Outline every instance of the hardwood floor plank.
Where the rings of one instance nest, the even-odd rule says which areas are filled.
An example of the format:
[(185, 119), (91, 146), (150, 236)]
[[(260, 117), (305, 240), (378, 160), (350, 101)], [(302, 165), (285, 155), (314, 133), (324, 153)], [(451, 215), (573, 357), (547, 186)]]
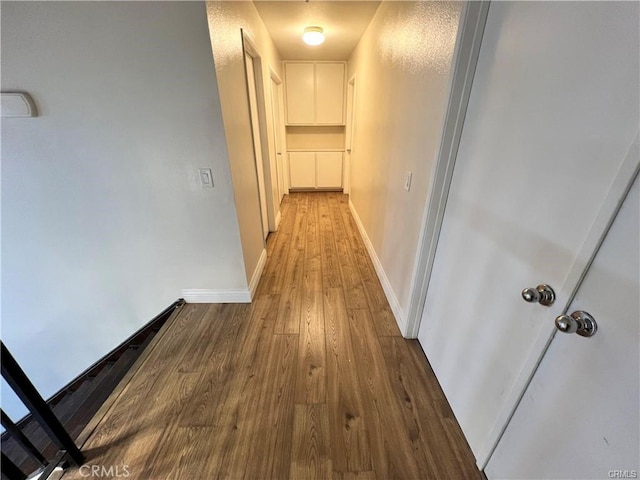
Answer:
[(288, 261), (284, 268), (286, 270), (279, 304), (275, 329), (275, 333), (282, 334), (295, 334), (299, 333), (301, 309), (302, 303), (302, 281), (304, 273), (304, 261), (305, 255), (303, 249), (291, 248)]
[(319, 220), (320, 249), (321, 253), (322, 279), (324, 288), (338, 288), (342, 286), (339, 267), (337, 261), (337, 255), (331, 217), (329, 209), (328, 194), (323, 194), (319, 199), (319, 204), (318, 208)]
[(427, 462), (423, 462), (419, 442), (412, 442), (404, 425), (400, 404), (394, 394), (388, 377), (383, 353), (368, 309), (348, 311), (349, 326), (357, 359), (358, 378), (363, 395), (366, 421), (372, 453), (371, 457), (376, 471), (382, 478), (419, 478), (423, 476), (429, 478), (436, 473)]
[(254, 412), (249, 412), (255, 427), (251, 440), (248, 455), (245, 459), (247, 466), (244, 478), (286, 478), (290, 469), (291, 459), (294, 413), (294, 405), (293, 401), (296, 369), (297, 347), (297, 335), (275, 335), (265, 369), (263, 378), (269, 378), (270, 382), (261, 382), (260, 399), (257, 410), (264, 413), (257, 419)]
[(342, 289), (327, 289), (324, 294), (324, 306), (327, 347), (327, 371), (328, 375), (327, 398), (329, 410), (331, 449), (333, 468), (338, 471), (371, 471), (371, 453), (366, 429), (361, 395), (355, 366), (356, 360), (353, 350)]
[(376, 475), (374, 471), (370, 471), (366, 472), (333, 472), (333, 480), (375, 480), (377, 479)]
[(262, 313), (272, 308), (269, 297), (263, 296), (256, 300), (262, 304), (252, 310), (252, 317), (241, 347), (237, 354), (237, 367), (218, 405), (211, 410), (212, 420), (215, 424), (215, 436), (210, 445), (211, 451), (207, 469), (207, 478), (242, 478), (246, 469), (247, 458), (250, 454), (251, 440), (260, 418), (257, 412), (263, 415), (267, 413), (260, 410), (260, 396), (266, 367), (269, 361), (269, 353), (273, 344), (271, 340), (277, 336), (270, 335), (271, 330)]
[(304, 290), (303, 297), (303, 305), (299, 339), (298, 354), (299, 354), (295, 401), (297, 403), (324, 403), (326, 399), (326, 386), (327, 380), (325, 328), (322, 291), (315, 289)]
[[(188, 305), (177, 315), (96, 426), (83, 448), (91, 465), (127, 466), (131, 478), (283, 480), (328, 479), (338, 480), (439, 479), (481, 479), (470, 450), (418, 343), (401, 338), (383, 291), (348, 207), (346, 194), (324, 193), (294, 193), (284, 197), (280, 228), (267, 239), (267, 262), (253, 304)], [(63, 478), (79, 480), (86, 477), (73, 467)]]
[[(225, 325), (228, 320), (227, 316), (231, 311), (231, 306), (224, 304), (214, 304), (209, 306), (202, 317), (215, 318), (215, 321), (210, 321), (202, 320), (196, 323), (192, 329), (193, 331), (189, 338), (189, 343), (183, 346), (180, 357), (177, 362), (178, 372), (184, 373), (189, 372), (197, 372), (201, 371), (202, 367), (201, 363), (203, 358), (207, 358), (210, 350), (215, 347), (218, 337), (223, 334)], [(201, 338), (208, 338), (209, 342), (202, 342)]]
[(332, 225), (334, 228), (334, 236), (341, 280), (345, 293), (346, 306), (350, 309), (368, 308), (368, 305), (364, 287), (350, 241), (348, 240), (345, 226), (341, 210), (344, 206), (333, 196), (329, 196), (329, 205), (332, 218)]
[(207, 450), (201, 446), (210, 443), (215, 434), (214, 427), (196, 426), (185, 427), (177, 426), (165, 430), (163, 437), (167, 439), (153, 456), (149, 456), (149, 460), (144, 466), (142, 471), (138, 471), (134, 465), (132, 473), (133, 478), (181, 480), (185, 478), (205, 478), (209, 456)]
[(293, 447), (289, 479), (294, 480), (304, 479), (313, 480), (332, 480), (332, 466), (330, 448), (328, 409), (326, 404), (296, 404), (294, 414)]
[[(339, 208), (344, 226), (345, 238), (349, 242), (349, 246), (354, 258), (354, 262), (358, 269), (364, 289), (368, 306), (373, 314), (374, 324), (378, 335), (391, 336), (401, 336), (397, 322), (392, 312), (379, 280), (372, 261), (368, 254), (362, 238), (353, 217), (350, 212), (347, 203), (347, 208)], [(357, 305), (352, 308), (359, 308)]]
[(310, 197), (306, 218), (305, 249), (305, 272), (321, 272), (321, 259), (320, 240), (319, 221), (318, 217), (319, 213), (319, 195), (314, 195)]
[(474, 464), (475, 460), (468, 449), (459, 427), (445, 401), (448, 412), (442, 413), (444, 396), (426, 361), (421, 361), (424, 357), (421, 351), (412, 352), (412, 343), (419, 346), (416, 341), (388, 337), (379, 339), (382, 346), (394, 391), (403, 408), (404, 423), (419, 452), (429, 464), (432, 471), (437, 473), (443, 479), (456, 479), (462, 477), (472, 479), (482, 479)]
[(194, 395), (192, 404), (180, 413), (178, 422), (181, 427), (196, 427), (207, 426), (212, 427), (216, 425), (216, 419), (212, 412), (228, 392), (228, 387), (236, 370), (239, 356), (235, 351), (235, 345), (241, 345), (251, 320), (262, 323), (263, 330), (272, 324), (272, 320), (264, 320), (265, 315), (277, 300), (277, 296), (258, 297), (254, 306), (255, 314), (251, 315), (251, 305), (245, 304), (228, 305), (228, 312), (225, 318), (209, 320), (223, 323), (224, 333), (211, 343), (211, 347), (206, 358), (201, 358), (202, 367)]
[(356, 247), (352, 247), (356, 262), (362, 281), (369, 308), (373, 314), (373, 319), (377, 334), (380, 336), (401, 336), (398, 324), (392, 312), (379, 279), (362, 240), (359, 236), (359, 232), (355, 231), (358, 236), (358, 241)]
[(291, 246), (292, 248), (302, 250), (305, 248), (306, 224), (306, 216), (308, 209), (309, 195), (298, 196), (297, 207), (297, 213), (294, 222), (292, 231)]
[(286, 216), (283, 216), (278, 231), (269, 235), (270, 242), (273, 246), (271, 252), (268, 251), (268, 259), (263, 272), (263, 277), (259, 283), (258, 290), (259, 294), (278, 294), (282, 292), (285, 274), (285, 269), (282, 267), (287, 264), (291, 242), (291, 237), (293, 229), (294, 221), (297, 216), (297, 205), (282, 201), (286, 206)]

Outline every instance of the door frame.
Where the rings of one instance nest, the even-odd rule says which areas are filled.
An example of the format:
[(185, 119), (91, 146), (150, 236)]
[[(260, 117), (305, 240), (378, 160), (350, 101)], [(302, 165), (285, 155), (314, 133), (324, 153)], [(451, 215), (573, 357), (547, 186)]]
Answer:
[[(252, 118), (249, 90), (250, 88), (246, 62), (247, 55), (253, 59), (253, 68), (255, 84), (258, 117), (257, 122), (260, 131), (258, 141), (262, 160), (262, 180), (259, 172), (257, 155), (254, 151), (254, 157), (256, 165), (256, 178), (258, 185), (259, 203), (265, 198), (265, 209), (267, 213), (267, 234), (276, 230), (276, 209), (274, 205), (272, 192), (273, 188), (273, 181), (271, 174), (271, 153), (269, 149), (265, 94), (262, 62), (262, 58), (256, 45), (245, 31), (241, 29), (243, 56), (243, 60), (245, 68), (245, 75), (250, 118)], [(255, 140), (255, 133), (252, 125), (251, 130), (253, 139)], [(260, 179), (265, 191), (260, 187)], [(260, 213), (262, 219), (262, 207)]]
[(356, 88), (356, 76), (355, 74), (347, 81), (347, 104), (346, 117), (345, 140), (345, 151), (343, 173), (343, 194), (350, 194), (350, 185), (351, 181), (350, 177), (351, 165), (351, 155), (352, 151), (355, 126)]
[[(283, 195), (289, 192), (288, 169), (286, 150), (286, 133), (284, 127), (284, 95), (283, 82), (274, 69), (270, 66), (269, 68), (270, 78), (277, 86), (278, 94), (276, 99), (273, 95), (273, 84), (271, 84), (272, 116), (273, 125), (275, 154), (278, 155), (278, 146), (277, 141), (279, 140), (281, 150), (280, 154), (282, 157), (281, 162), (282, 172), (277, 172), (282, 175), (282, 190), (278, 192)], [(276, 102), (278, 106), (277, 116), (273, 106)], [(277, 167), (277, 156), (276, 158), (276, 169)], [(279, 183), (280, 178), (276, 179)], [(279, 197), (278, 202), (282, 201)]]
[[(417, 338), (425, 304), (449, 192), (481, 45), (490, 5), (490, 1), (475, 2), (467, 2), (463, 8), (453, 62), (449, 97), (441, 141), (429, 198), (425, 208), (412, 279), (412, 288), (406, 325), (405, 338)], [(633, 153), (640, 136), (638, 132), (603, 203), (560, 290), (571, 292), (563, 308), (563, 313), (567, 312), (575, 296), (625, 197), (640, 169), (640, 159)], [(548, 329), (543, 329), (535, 340), (534, 344), (517, 379), (506, 396), (485, 447), (478, 456), (477, 463), (481, 471), (486, 466), (556, 332), (552, 323)]]
[(411, 284), (412, 285), (404, 335), (407, 338), (417, 338), (422, 314), (425, 304), (439, 237), (446, 207), (447, 200), (473, 81), (489, 9), (490, 1), (483, 0), (475, 2), (465, 2), (461, 15), (453, 60), (448, 102), (445, 115), (443, 130), (429, 196), (424, 210)]

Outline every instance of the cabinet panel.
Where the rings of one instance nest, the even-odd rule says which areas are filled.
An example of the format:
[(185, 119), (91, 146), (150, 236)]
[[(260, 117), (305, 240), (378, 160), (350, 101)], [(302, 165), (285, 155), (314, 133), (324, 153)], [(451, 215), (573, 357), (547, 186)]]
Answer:
[(343, 160), (343, 152), (316, 152), (316, 165), (317, 179), (316, 183), (318, 188), (342, 188)]
[(315, 95), (314, 64), (310, 63), (285, 63), (285, 70), (286, 111), (288, 124), (313, 124), (315, 121), (315, 105), (314, 101)]
[(344, 99), (345, 77), (345, 65), (342, 63), (317, 63), (315, 66), (316, 84), (316, 96), (315, 100), (316, 104), (315, 120), (316, 124), (344, 124)]
[(290, 181), (290, 188), (310, 188), (312, 189), (316, 187), (316, 154), (313, 152), (291, 152), (289, 155)]

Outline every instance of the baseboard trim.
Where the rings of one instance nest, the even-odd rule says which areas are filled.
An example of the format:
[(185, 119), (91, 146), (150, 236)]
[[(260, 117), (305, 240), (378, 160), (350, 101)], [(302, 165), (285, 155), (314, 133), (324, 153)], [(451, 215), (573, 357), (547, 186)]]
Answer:
[(238, 289), (188, 289), (182, 290), (182, 298), (188, 303), (251, 303), (256, 291), (267, 260), (267, 254), (266, 249), (263, 249), (249, 284), (248, 288)]
[(407, 333), (406, 330), (407, 325), (406, 317), (402, 308), (385, 272), (381, 262), (371, 242), (352, 201), (349, 198), (349, 208), (357, 226), (366, 248), (373, 263), (378, 277), (381, 283), (384, 292), (397, 323), (400, 330), (405, 337)]
[(276, 232), (279, 227), (281, 220), (281, 212), (279, 209), (278, 211), (275, 218), (275, 224)]
[(263, 249), (257, 265), (255, 269), (251, 279), (249, 283), (249, 287), (250, 301), (254, 297), (267, 260), (267, 253), (266, 249)]
[(251, 303), (251, 295), (249, 289), (245, 288), (246, 289), (220, 289), (216, 290), (212, 289), (194, 289), (182, 290), (182, 298), (188, 303)]

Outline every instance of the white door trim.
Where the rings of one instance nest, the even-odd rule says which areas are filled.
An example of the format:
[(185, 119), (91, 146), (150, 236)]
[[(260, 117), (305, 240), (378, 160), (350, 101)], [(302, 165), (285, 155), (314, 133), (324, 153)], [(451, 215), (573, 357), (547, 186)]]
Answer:
[[(274, 134), (277, 135), (280, 141), (283, 188), (281, 194), (289, 193), (288, 168), (286, 150), (286, 132), (284, 126), (284, 110), (285, 106), (284, 101), (284, 95), (283, 82), (273, 68), (269, 66), (270, 79), (277, 84), (278, 92), (277, 100), (278, 100), (278, 114), (277, 116), (273, 110)], [(278, 145), (275, 145), (276, 151), (275, 153), (278, 154)], [(272, 105), (274, 99), (272, 95)]]
[[(242, 42), (243, 48), (243, 57), (246, 63), (246, 54), (253, 59), (253, 69), (255, 82), (257, 119), (255, 119), (260, 131), (258, 142), (260, 146), (260, 152), (262, 159), (262, 179), (259, 178), (260, 174), (257, 163), (257, 153), (255, 154), (256, 164), (256, 177), (258, 181), (259, 198), (260, 204), (264, 199), (267, 216), (266, 222), (268, 232), (277, 230), (276, 223), (276, 209), (273, 203), (271, 169), (271, 155), (268, 144), (268, 134), (264, 82), (262, 68), (262, 58), (255, 44), (244, 30), (241, 29)], [(250, 87), (246, 64), (245, 65), (245, 74), (250, 117), (252, 116), (249, 89)], [(256, 135), (252, 124), (252, 135)], [(264, 188), (260, 188), (261, 180)]]
[(348, 194), (350, 193), (350, 187), (351, 155), (352, 151), (355, 122), (356, 92), (356, 76), (355, 74), (347, 81), (347, 108), (346, 119), (345, 142), (345, 158), (343, 174), (343, 193)]
[[(612, 224), (636, 178), (640, 170), (639, 142), (640, 131), (635, 137), (596, 217), (559, 291), (570, 292), (561, 313), (566, 314), (572, 303)], [(557, 331), (551, 318), (548, 328), (540, 331), (518, 377), (511, 390), (505, 398), (496, 421), (490, 433), (489, 438), (477, 459), (478, 468), (484, 469), (489, 461), (503, 434)]]
[(423, 216), (419, 244), (413, 271), (412, 288), (406, 322), (406, 329), (403, 333), (406, 338), (417, 338), (421, 318), (425, 303), (442, 223), (469, 99), (490, 3), (484, 0), (476, 2), (466, 2), (461, 15), (452, 67), (452, 74), (449, 97), (436, 166), (429, 197)]

